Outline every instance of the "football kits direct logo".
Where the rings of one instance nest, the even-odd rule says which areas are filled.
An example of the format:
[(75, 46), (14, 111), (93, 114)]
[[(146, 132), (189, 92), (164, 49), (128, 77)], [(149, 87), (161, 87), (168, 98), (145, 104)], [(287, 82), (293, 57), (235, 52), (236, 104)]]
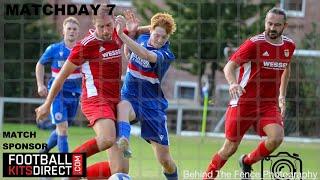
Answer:
[(39, 153), (3, 153), (3, 177), (75, 177), (82, 177), (86, 176), (86, 158), (84, 153), (49, 153), (45, 154)]

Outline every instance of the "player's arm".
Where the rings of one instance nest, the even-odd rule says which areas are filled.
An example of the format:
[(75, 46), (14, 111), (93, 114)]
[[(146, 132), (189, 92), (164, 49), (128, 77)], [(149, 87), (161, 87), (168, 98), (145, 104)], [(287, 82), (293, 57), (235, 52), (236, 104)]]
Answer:
[(237, 50), (230, 58), (230, 59), (226, 65), (225, 64), (224, 71), (225, 77), (227, 80), (229, 84), (229, 92), (231, 99), (236, 99), (240, 97), (243, 93), (246, 93), (245, 89), (241, 87), (241, 85), (237, 83), (236, 74), (236, 69), (242, 64), (250, 61), (250, 60), (255, 58), (256, 50), (256, 45), (250, 40), (246, 40)]
[(229, 86), (229, 92), (231, 99), (235, 99), (240, 97), (246, 91), (237, 83), (236, 76), (236, 69), (240, 66), (235, 62), (230, 60), (225, 66), (223, 70), (224, 72), (225, 77), (228, 82)]
[(117, 27), (117, 31), (118, 35), (125, 44), (126, 44), (130, 51), (131, 51), (138, 55), (140, 58), (145, 59), (152, 63), (156, 63), (157, 59), (157, 54), (153, 52), (148, 50), (137, 43), (125, 34), (123, 31), (125, 25), (125, 21), (124, 17), (120, 16), (119, 15), (116, 19)]
[(278, 99), (279, 101), (279, 107), (281, 111), (281, 114), (284, 118), (286, 105), (285, 99), (286, 97), (287, 88), (290, 76), (291, 71), (291, 67), (289, 63), (288, 65), (282, 74), (281, 79), (280, 87), (279, 91), (280, 91)]
[(137, 30), (137, 35), (145, 34), (146, 33), (150, 33), (150, 30), (151, 26), (149, 25), (145, 25), (147, 26), (139, 26)]
[(49, 110), (52, 103), (54, 99), (61, 89), (64, 83), (67, 78), (78, 66), (69, 61), (66, 61), (55, 79), (51, 87), (47, 97), (44, 103), (35, 110), (36, 112), (36, 120), (38, 121), (43, 119), (46, 118), (49, 113)]
[(45, 51), (40, 58), (36, 65), (35, 74), (36, 72), (36, 78), (38, 89), (38, 94), (42, 97), (43, 97), (47, 96), (48, 92), (46, 85), (44, 84), (45, 68), (45, 64), (49, 64), (52, 63), (53, 54), (55, 53), (54, 50), (54, 44), (48, 46)]
[(36, 74), (36, 78), (38, 90), (38, 94), (42, 97), (48, 96), (47, 95), (48, 93), (47, 88), (44, 83), (45, 68), (43, 64), (39, 63), (41, 62), (39, 60), (36, 65), (36, 71), (35, 69)]
[(124, 51), (124, 54), (127, 60), (129, 60), (131, 52), (127, 45), (125, 43), (123, 47)]

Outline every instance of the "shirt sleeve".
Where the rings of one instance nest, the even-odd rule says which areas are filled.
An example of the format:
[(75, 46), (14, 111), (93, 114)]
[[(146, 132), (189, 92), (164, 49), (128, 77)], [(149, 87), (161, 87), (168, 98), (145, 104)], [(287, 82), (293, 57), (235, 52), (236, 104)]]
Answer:
[(47, 47), (45, 51), (42, 55), (39, 60), (40, 63), (44, 65), (52, 62), (54, 51), (53, 53), (54, 49), (53, 45), (51, 45)]
[(72, 48), (74, 49), (72, 49), (68, 58), (68, 62), (69, 61), (78, 66), (82, 65), (87, 58), (88, 56), (88, 50), (86, 50), (85, 46), (84, 46), (79, 42)]
[(157, 58), (156, 65), (165, 63), (169, 63), (170, 64), (175, 58), (174, 54), (169, 50), (168, 49), (166, 50), (161, 49), (159, 50), (153, 50), (153, 51), (157, 56)]
[(160, 77), (162, 77), (165, 73), (166, 71), (169, 67), (172, 61), (173, 62), (175, 58), (175, 57), (173, 53), (168, 49), (160, 49), (158, 50), (153, 50), (154, 54), (155, 52), (157, 56), (157, 60), (153, 67), (153, 68), (157, 69), (157, 72)]
[(242, 65), (244, 63), (251, 61), (256, 58), (256, 44), (254, 43), (250, 40), (246, 40), (237, 50), (230, 58), (230, 60), (235, 62), (240, 65)]

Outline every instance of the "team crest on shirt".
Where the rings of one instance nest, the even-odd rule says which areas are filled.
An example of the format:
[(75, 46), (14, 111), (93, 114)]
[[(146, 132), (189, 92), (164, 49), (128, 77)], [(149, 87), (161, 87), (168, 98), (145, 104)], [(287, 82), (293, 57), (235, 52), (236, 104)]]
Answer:
[(289, 53), (290, 55), (289, 50), (290, 49), (285, 49), (284, 52), (285, 57), (289, 57)]
[(56, 120), (61, 120), (62, 118), (62, 113), (58, 112), (54, 114)]

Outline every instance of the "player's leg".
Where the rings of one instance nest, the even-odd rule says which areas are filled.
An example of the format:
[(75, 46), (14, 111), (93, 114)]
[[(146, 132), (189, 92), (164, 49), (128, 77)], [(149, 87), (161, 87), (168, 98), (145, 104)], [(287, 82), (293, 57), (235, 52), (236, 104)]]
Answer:
[[(112, 174), (119, 172), (128, 173), (129, 171), (129, 161), (127, 157), (129, 148), (129, 143), (127, 139), (125, 138), (120, 138), (117, 143), (118, 144), (115, 143), (112, 147), (107, 150), (109, 159), (109, 162), (105, 161), (106, 162), (99, 162), (92, 165), (87, 168), (87, 176), (89, 179), (92, 178), (100, 178), (105, 179), (109, 178)], [(117, 106), (117, 113), (118, 121), (120, 120), (123, 122), (128, 122), (135, 119), (136, 116), (132, 106), (130, 102), (126, 101), (121, 101)], [(120, 131), (119, 129), (119, 125), (118, 123), (117, 131), (118, 131), (117, 135), (119, 138), (119, 134), (121, 134), (125, 133), (130, 136), (130, 131), (128, 132), (123, 132), (125, 128), (120, 128)]]
[(80, 146), (76, 148), (73, 152), (85, 152), (87, 156), (88, 157), (96, 153), (107, 149), (111, 147), (114, 143), (116, 139), (115, 115), (115, 109), (116, 105), (105, 104), (96, 102), (95, 103), (87, 104), (82, 106), (82, 110), (90, 122), (89, 126), (92, 126), (96, 134), (96, 137), (88, 140)]
[(61, 91), (59, 94), (60, 94), (55, 100), (52, 105), (52, 119), (54, 120), (53, 123), (56, 124), (56, 131), (58, 136), (57, 141), (58, 149), (60, 153), (66, 153), (69, 151), (68, 142), (68, 137), (67, 133), (68, 127), (68, 97), (66, 93)]
[(106, 161), (99, 162), (89, 166), (87, 169), (87, 178), (90, 179), (108, 179), (112, 174), (117, 173), (129, 173), (129, 159), (124, 157), (123, 155), (123, 151), (119, 148), (117, 144), (114, 144), (112, 147), (107, 150), (109, 159), (109, 161), (110, 162)]
[(68, 137), (67, 133), (68, 127), (68, 121), (66, 120), (57, 124), (56, 125), (56, 131), (58, 136), (57, 141), (58, 149), (60, 153), (67, 153), (69, 151), (68, 142)]
[(89, 166), (87, 169), (87, 179), (90, 180), (103, 179), (107, 179), (111, 176), (110, 163), (107, 161), (102, 161)]
[(267, 135), (267, 140), (263, 141), (261, 141), (257, 147), (257, 148), (252, 151), (247, 155), (242, 155), (239, 160), (239, 162), (245, 176), (244, 175), (243, 179), (249, 179), (250, 177), (250, 173), (245, 173), (250, 169), (251, 172), (251, 166), (265, 157), (271, 154), (281, 143), (283, 139), (284, 135), (282, 119), (281, 115), (277, 107), (275, 106), (266, 106), (260, 108), (260, 120), (256, 122), (255, 127), (256, 132), (261, 136), (263, 136)]
[(79, 95), (76, 93), (67, 92), (63, 92), (63, 95), (62, 100), (60, 97), (59, 108), (62, 113), (63, 111), (61, 120), (57, 120), (57, 117), (55, 117), (56, 129), (58, 136), (57, 141), (59, 152), (64, 153), (68, 152), (69, 151), (68, 144), (68, 130), (69, 122), (71, 123), (76, 115), (77, 110), (79, 102)]
[(167, 128), (167, 118), (166, 114), (163, 110), (149, 109), (141, 109), (141, 111), (137, 110), (139, 114), (137, 116), (139, 117), (141, 125), (141, 137), (151, 144), (158, 161), (163, 168), (163, 172), (167, 179), (173, 180), (178, 179), (178, 174), (177, 167), (173, 159), (170, 154), (169, 147), (169, 140)]
[(92, 155), (105, 150), (111, 147), (114, 143), (116, 139), (116, 133), (115, 122), (111, 119), (99, 119), (94, 123), (93, 128), (96, 134), (96, 137), (88, 140), (80, 146), (73, 151), (74, 153), (81, 152), (85, 152), (87, 157), (89, 157)]
[(51, 133), (48, 139), (47, 140), (47, 146), (45, 148), (40, 150), (39, 153), (47, 153), (53, 148), (57, 145), (57, 139), (58, 137), (56, 129), (54, 129)]
[(129, 159), (123, 156), (123, 152), (122, 149), (119, 148), (117, 144), (114, 144), (112, 147), (107, 150), (108, 155), (109, 159), (111, 175), (112, 174), (120, 172), (129, 174)]
[(269, 155), (278, 147), (279, 147), (283, 140), (284, 136), (283, 122), (282, 119), (281, 115), (277, 107), (275, 106), (269, 106), (263, 109), (262, 108), (262, 113), (261, 118), (256, 127), (256, 129), (257, 133), (261, 136), (267, 136), (266, 140), (259, 143), (258, 147), (248, 154), (244, 159), (244, 163), (250, 165), (259, 161), (265, 157)]
[(123, 154), (126, 158), (130, 158), (132, 153), (131, 152), (129, 146), (130, 131), (131, 131), (130, 121), (135, 119), (136, 117), (135, 111), (134, 111), (133, 107), (130, 102), (126, 100), (122, 100), (117, 106), (117, 134), (118, 138), (119, 138), (117, 143), (119, 147), (123, 152)]
[(44, 149), (40, 150), (40, 153), (47, 153), (58, 144), (58, 124), (62, 122), (63, 122), (64, 118), (63, 116), (64, 112), (64, 106), (62, 101), (63, 99), (62, 93), (60, 91), (54, 100), (50, 108), (50, 117), (49, 117), (51, 120), (53, 122), (51, 123), (56, 125), (56, 129), (52, 131), (47, 141), (47, 147)]
[(178, 178), (177, 166), (176, 165), (171, 155), (169, 150), (169, 146), (167, 145), (158, 144), (157, 142), (151, 141), (151, 144), (156, 157), (157, 157), (158, 162), (160, 163), (163, 168), (163, 172), (167, 179), (172, 180), (177, 180)]
[(239, 105), (240, 106), (234, 107), (228, 107), (227, 111), (226, 112), (225, 129), (226, 139), (223, 145), (219, 151), (213, 155), (210, 163), (207, 168), (206, 172), (203, 178), (204, 179), (213, 179), (218, 175), (218, 171), (222, 168), (228, 159), (230, 157), (235, 153), (241, 141), (243, 136), (253, 123), (254, 118), (255, 118), (254, 114), (250, 114), (248, 110), (241, 109), (244, 107)]
[(223, 145), (219, 151), (213, 155), (210, 163), (208, 166), (203, 178), (204, 179), (213, 179), (218, 175), (218, 171), (222, 168), (229, 158), (230, 157), (235, 153), (241, 141), (241, 140), (236, 141), (232, 141), (228, 139), (226, 139)]

